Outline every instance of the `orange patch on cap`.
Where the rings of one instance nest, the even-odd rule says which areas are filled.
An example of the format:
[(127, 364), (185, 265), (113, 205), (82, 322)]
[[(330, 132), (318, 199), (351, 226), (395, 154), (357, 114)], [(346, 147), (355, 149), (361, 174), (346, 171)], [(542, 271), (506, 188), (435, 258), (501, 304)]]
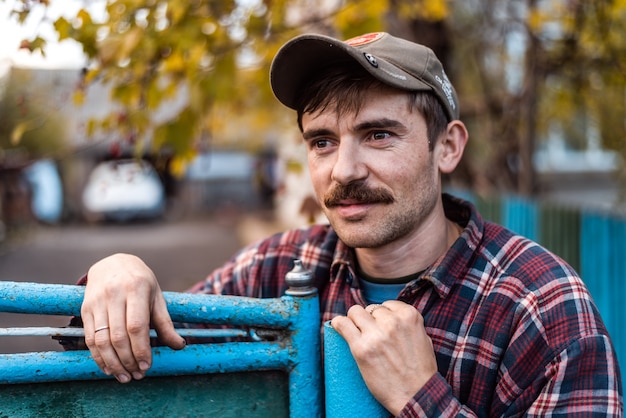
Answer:
[(347, 44), (354, 47), (364, 45), (375, 41), (381, 38), (385, 34), (382, 32), (377, 32), (375, 33), (371, 33), (358, 36), (344, 41)]

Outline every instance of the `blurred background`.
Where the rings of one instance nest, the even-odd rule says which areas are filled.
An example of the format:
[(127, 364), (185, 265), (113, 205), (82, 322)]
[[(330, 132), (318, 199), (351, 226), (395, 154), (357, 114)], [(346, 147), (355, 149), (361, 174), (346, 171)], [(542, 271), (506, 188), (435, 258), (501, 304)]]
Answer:
[[(447, 189), (475, 201), (484, 216), (540, 241), (581, 271), (611, 328), (626, 316), (623, 305), (626, 243), (626, 3), (608, 0), (279, 0), (0, 0), (0, 280), (72, 283), (96, 260), (115, 251), (135, 252), (148, 260), (167, 290), (183, 290), (221, 264), (240, 246), (277, 230), (324, 221), (312, 193), (294, 113), (278, 104), (268, 86), (269, 63), (280, 45), (301, 32), (315, 32), (346, 38), (373, 31), (384, 31), (428, 45), (440, 57), (461, 100), (461, 116), (470, 130), (470, 141), (463, 164), (446, 181)], [(14, 316), (0, 313), (0, 327), (19, 320)], [(626, 349), (620, 335), (615, 341), (621, 351)], [(0, 349), (13, 349), (0, 340)]]

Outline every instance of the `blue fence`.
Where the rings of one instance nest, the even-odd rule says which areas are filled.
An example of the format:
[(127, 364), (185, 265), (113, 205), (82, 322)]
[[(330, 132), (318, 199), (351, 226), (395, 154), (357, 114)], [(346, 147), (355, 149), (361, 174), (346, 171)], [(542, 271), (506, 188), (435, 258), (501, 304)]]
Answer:
[(472, 201), (485, 219), (498, 223), (541, 244), (564, 259), (577, 270), (589, 289), (599, 309), (614, 343), (622, 369), (623, 381), (626, 376), (626, 335), (621, 328), (621, 323), (626, 320), (626, 304), (624, 300), (626, 296), (626, 218), (619, 215), (565, 207), (512, 196), (485, 198), (478, 197), (466, 192), (459, 193), (451, 192)]
[[(0, 354), (0, 416), (104, 416), (115, 410), (117, 416), (145, 416), (164, 415), (202, 416), (208, 413), (217, 416), (287, 416), (291, 417), (322, 416), (323, 409), (319, 304), (317, 291), (305, 282), (295, 282), (282, 298), (258, 299), (230, 296), (198, 295), (164, 292), (171, 318), (176, 322), (203, 323), (228, 326), (211, 329), (178, 329), (180, 335), (198, 338), (227, 338), (219, 343), (193, 344), (178, 352), (162, 346), (153, 348), (153, 366), (148, 373), (149, 379), (125, 385), (126, 391), (98, 368), (88, 351), (48, 352)], [(53, 315), (79, 315), (84, 291), (81, 286), (7, 282), (0, 281), (0, 312)], [(0, 328), (0, 338), (15, 335), (46, 335), (70, 337), (82, 337), (83, 328)]]

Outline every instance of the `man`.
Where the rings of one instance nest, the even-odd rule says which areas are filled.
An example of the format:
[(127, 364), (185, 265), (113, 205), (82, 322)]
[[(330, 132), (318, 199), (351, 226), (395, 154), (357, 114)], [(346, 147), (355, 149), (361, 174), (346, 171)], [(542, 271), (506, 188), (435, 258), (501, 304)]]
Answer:
[[(315, 194), (331, 224), (278, 234), (244, 249), (191, 291), (273, 298), (285, 292), (284, 276), (297, 257), (313, 272), (320, 295), (322, 316), (346, 339), (370, 391), (391, 414), (405, 416), (490, 416), (581, 415), (621, 416), (623, 409), (621, 378), (611, 341), (585, 286), (568, 264), (538, 245), (499, 226), (483, 221), (471, 204), (442, 193), (441, 174), (452, 172), (461, 159), (469, 134), (459, 118), (458, 98), (439, 61), (428, 48), (382, 33), (373, 33), (344, 42), (318, 35), (304, 35), (291, 40), (278, 52), (271, 69), (271, 85), (279, 101), (297, 111)], [(154, 274), (139, 258), (119, 253), (94, 264), (89, 271), (82, 312), (87, 344), (99, 366), (122, 382), (142, 378), (151, 363), (148, 326), (156, 328), (161, 342), (177, 350), (186, 344), (175, 332)]]

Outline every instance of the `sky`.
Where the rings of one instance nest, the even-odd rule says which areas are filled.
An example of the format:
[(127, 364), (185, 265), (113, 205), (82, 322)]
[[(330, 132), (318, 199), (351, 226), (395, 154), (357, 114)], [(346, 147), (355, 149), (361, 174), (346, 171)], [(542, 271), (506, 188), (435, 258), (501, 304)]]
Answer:
[[(58, 42), (51, 25), (41, 21), (44, 15), (43, 8), (39, 8), (34, 11), (24, 25), (20, 25), (14, 17), (10, 17), (11, 6), (18, 0), (0, 0), (0, 76), (11, 66), (42, 68), (78, 68), (84, 65), (85, 60), (79, 44), (71, 40)], [(53, 0), (47, 13), (49, 17), (53, 19), (63, 14), (69, 15), (83, 5), (83, 0)], [(46, 50), (46, 56), (42, 57), (40, 53), (32, 54), (25, 50), (19, 50), (19, 46), (22, 39), (34, 38), (38, 33), (49, 41)]]

